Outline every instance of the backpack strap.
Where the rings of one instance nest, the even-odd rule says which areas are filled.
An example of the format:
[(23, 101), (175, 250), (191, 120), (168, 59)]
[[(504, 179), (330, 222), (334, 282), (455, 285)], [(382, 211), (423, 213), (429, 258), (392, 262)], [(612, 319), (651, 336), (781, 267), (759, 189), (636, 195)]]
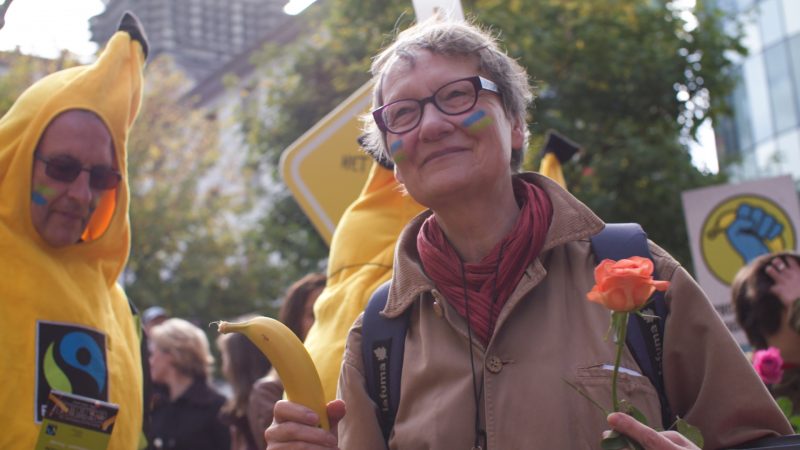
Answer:
[[(664, 386), (662, 361), (663, 351), (664, 326), (668, 313), (663, 292), (656, 291), (650, 303), (641, 311), (645, 314), (658, 317), (658, 319), (644, 318), (636, 314), (629, 315), (626, 343), (638, 365), (656, 389), (660, 400), (663, 429), (668, 430), (675, 420), (667, 399)], [(633, 256), (645, 257), (652, 260), (646, 233), (638, 223), (620, 223), (618, 224), (609, 224), (599, 233), (591, 238), (591, 241), (597, 265), (605, 259), (619, 260)]]
[(399, 403), (401, 374), (403, 362), (405, 337), (408, 324), (408, 312), (397, 318), (386, 318), (380, 314), (386, 304), (391, 284), (391, 279), (376, 289), (370, 298), (364, 313), (362, 324), (362, 346), (364, 369), (368, 393), (378, 408), (378, 418), (386, 443), (393, 428)]

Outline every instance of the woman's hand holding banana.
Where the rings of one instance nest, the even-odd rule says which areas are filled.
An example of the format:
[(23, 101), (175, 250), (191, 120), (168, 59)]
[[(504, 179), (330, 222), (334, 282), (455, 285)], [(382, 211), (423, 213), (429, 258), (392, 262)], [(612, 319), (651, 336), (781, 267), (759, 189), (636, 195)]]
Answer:
[(327, 413), (332, 427), (330, 433), (313, 425), (319, 420), (317, 414), (302, 405), (288, 401), (278, 401), (275, 406), (273, 423), (264, 434), (268, 450), (283, 450), (295, 448), (302, 449), (337, 449), (337, 424), (345, 414), (345, 403), (341, 400), (335, 400), (327, 404)]

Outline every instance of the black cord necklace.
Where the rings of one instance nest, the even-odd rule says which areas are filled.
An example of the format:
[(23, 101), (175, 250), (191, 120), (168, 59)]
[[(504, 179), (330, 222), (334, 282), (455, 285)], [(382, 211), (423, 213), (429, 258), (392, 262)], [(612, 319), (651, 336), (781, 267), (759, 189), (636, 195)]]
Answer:
[[(469, 345), (469, 353), (472, 376), (473, 392), (475, 409), (474, 428), (474, 438), (472, 450), (484, 450), (481, 446), (481, 441), (486, 442), (486, 432), (480, 426), (480, 402), (483, 395), (483, 377), (481, 376), (480, 387), (476, 374), (470, 311), (470, 305), (464, 263), (460, 259), (460, 264), (462, 279), (462, 285), (465, 307)], [(494, 310), (498, 295), (497, 288), (497, 280), (499, 273), (499, 265), (502, 258), (505, 242), (500, 248), (494, 274), (492, 292), (492, 298), (489, 310), (489, 322), (490, 332), (493, 330)]]

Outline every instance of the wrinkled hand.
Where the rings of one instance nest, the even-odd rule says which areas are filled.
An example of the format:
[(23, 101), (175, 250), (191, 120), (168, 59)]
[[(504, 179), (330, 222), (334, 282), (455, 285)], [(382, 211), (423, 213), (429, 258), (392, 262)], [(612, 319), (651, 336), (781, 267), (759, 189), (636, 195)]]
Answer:
[(346, 413), (345, 404), (342, 400), (335, 400), (328, 403), (326, 407), (332, 430), (328, 431), (318, 427), (319, 419), (318, 415), (311, 410), (299, 404), (281, 400), (276, 403), (274, 409), (273, 422), (264, 434), (268, 450), (291, 449), (337, 449), (338, 440), (337, 425)]
[(765, 268), (765, 273), (775, 282), (770, 288), (770, 292), (777, 296), (785, 306), (790, 307), (794, 301), (800, 297), (800, 264), (792, 257), (775, 257)]
[(770, 252), (765, 242), (776, 238), (783, 230), (783, 225), (763, 209), (743, 202), (737, 209), (735, 220), (724, 230), (731, 245), (740, 255), (744, 260), (745, 264), (757, 257)]
[(676, 431), (670, 431), (658, 432), (651, 428), (639, 422), (629, 415), (622, 413), (612, 413), (607, 417), (608, 422), (612, 429), (620, 433), (625, 435), (641, 444), (645, 450), (682, 450), (680, 449), (701, 450), (697, 446)]

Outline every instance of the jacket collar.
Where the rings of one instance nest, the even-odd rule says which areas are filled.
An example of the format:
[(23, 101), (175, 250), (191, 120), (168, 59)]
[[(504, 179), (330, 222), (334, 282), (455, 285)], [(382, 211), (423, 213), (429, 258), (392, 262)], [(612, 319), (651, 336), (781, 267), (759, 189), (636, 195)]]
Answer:
[[(603, 229), (605, 223), (584, 204), (556, 183), (544, 176), (537, 173), (526, 172), (514, 176), (543, 189), (549, 197), (553, 206), (553, 217), (543, 246), (542, 253), (565, 243), (581, 239), (586, 239)], [(403, 313), (416, 299), (435, 288), (434, 284), (424, 272), (416, 246), (416, 237), (424, 221), (433, 213), (427, 209), (412, 220), (402, 231), (397, 244), (394, 262), (394, 274), (389, 299), (383, 312), (388, 318), (396, 317)], [(528, 273), (539, 270), (541, 256), (528, 267)]]

